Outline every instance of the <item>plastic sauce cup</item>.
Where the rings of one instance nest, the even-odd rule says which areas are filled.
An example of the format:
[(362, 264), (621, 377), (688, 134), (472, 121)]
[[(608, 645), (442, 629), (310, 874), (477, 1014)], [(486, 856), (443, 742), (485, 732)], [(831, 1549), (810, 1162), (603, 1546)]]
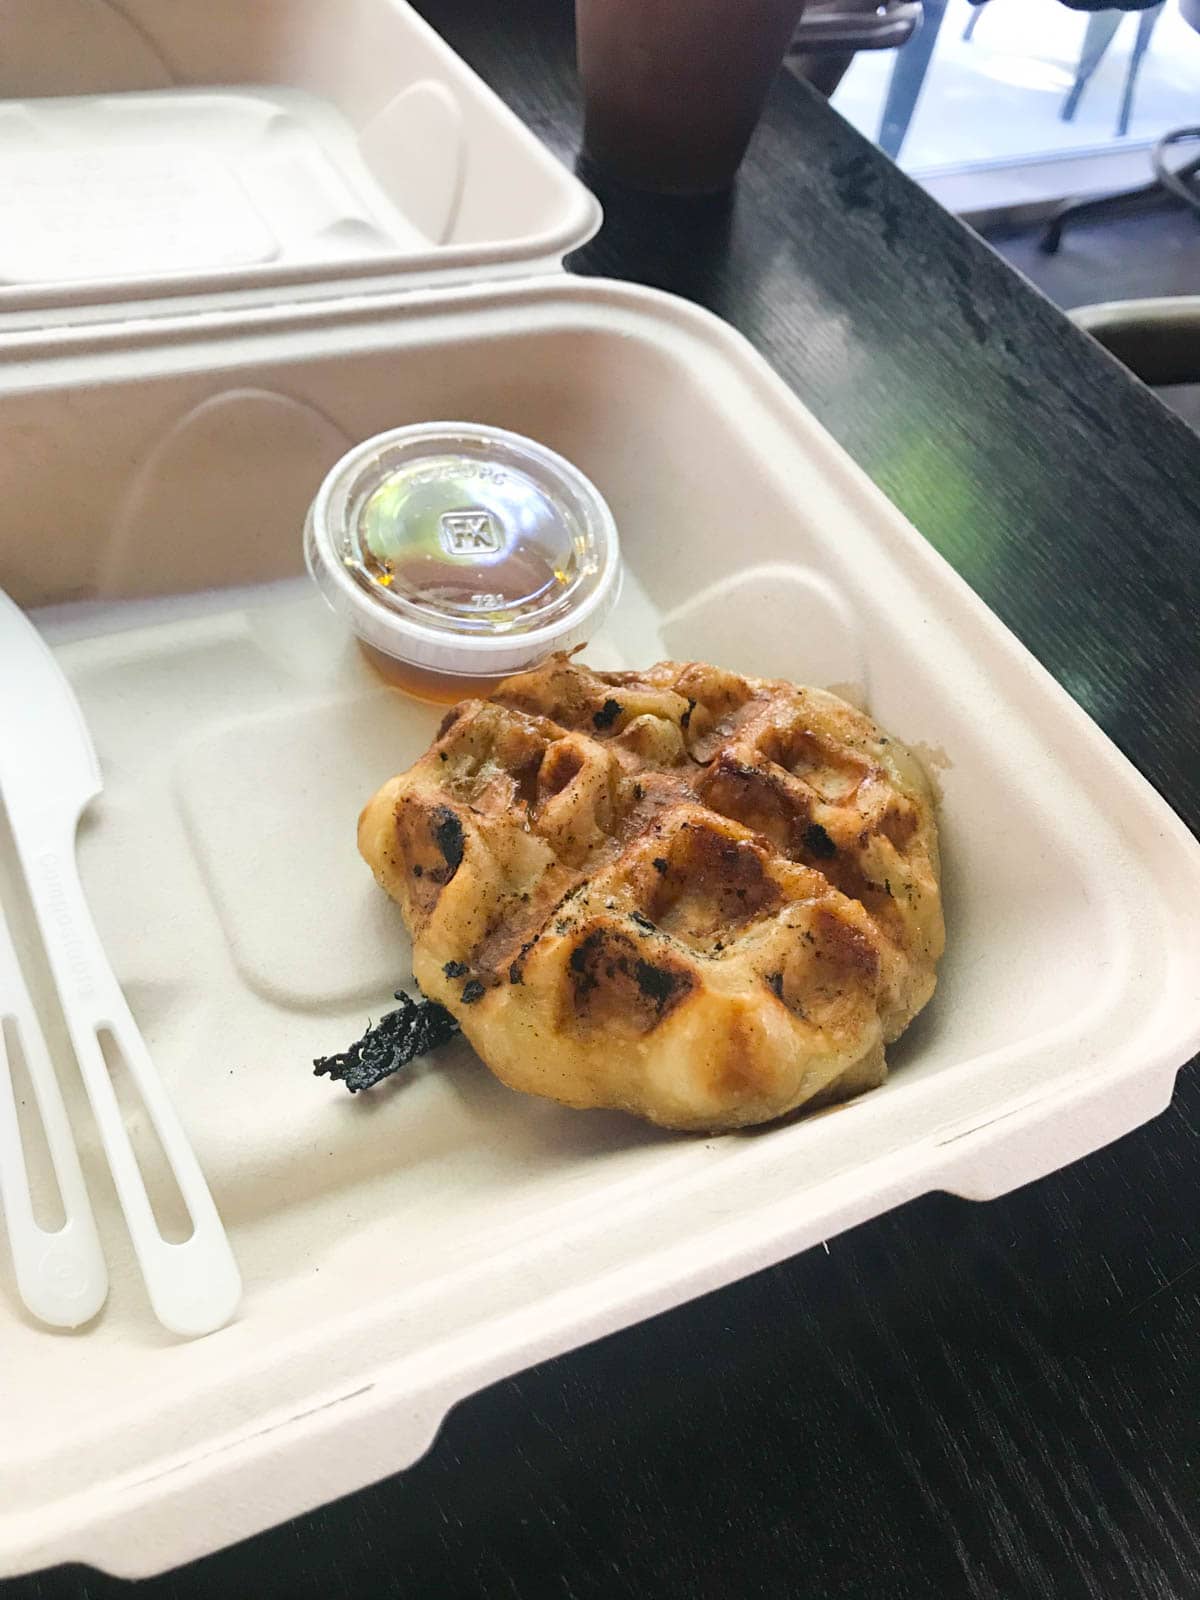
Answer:
[(469, 680), (496, 680), (584, 642), (600, 627), (618, 598), (621, 572), (618, 534), (611, 512), (595, 486), (565, 458), (529, 438), (504, 430), (471, 423), (438, 422), (400, 428), (372, 437), (345, 455), (326, 476), (310, 508), (304, 534), (308, 569), (330, 607), (343, 616), (387, 677), (435, 698), (459, 698)]

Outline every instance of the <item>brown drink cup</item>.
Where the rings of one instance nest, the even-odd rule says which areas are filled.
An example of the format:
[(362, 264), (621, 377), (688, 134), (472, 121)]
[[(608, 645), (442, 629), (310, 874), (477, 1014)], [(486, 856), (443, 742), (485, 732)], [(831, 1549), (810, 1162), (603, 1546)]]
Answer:
[(600, 169), (633, 188), (676, 194), (717, 193), (731, 184), (799, 18), (804, 0), (576, 0), (577, 54), (585, 107), (584, 155)]

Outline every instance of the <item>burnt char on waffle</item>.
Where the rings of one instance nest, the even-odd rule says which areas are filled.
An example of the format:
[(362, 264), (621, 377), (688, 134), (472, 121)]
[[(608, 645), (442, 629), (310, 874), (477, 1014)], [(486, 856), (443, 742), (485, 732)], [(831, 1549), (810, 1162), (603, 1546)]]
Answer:
[(489, 700), (466, 700), (449, 713), (428, 753), (378, 792), (359, 818), (359, 848), (382, 886), (400, 904), (413, 937), (413, 971), (424, 992), (450, 1009), (483, 1061), (509, 1086), (578, 1107), (618, 1107), (672, 1128), (710, 1130), (748, 1125), (851, 1095), (883, 1081), (885, 1051), (932, 995), (943, 939), (936, 824), (928, 783), (913, 757), (858, 710), (828, 692), (737, 675), (706, 665), (664, 662), (642, 673), (597, 673), (559, 655), (539, 669), (507, 680)]

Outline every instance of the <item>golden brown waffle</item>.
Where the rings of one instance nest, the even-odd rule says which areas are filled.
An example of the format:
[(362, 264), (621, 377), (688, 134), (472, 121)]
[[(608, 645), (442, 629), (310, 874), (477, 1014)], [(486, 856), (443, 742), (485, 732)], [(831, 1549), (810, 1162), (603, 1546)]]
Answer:
[(885, 1075), (884, 1051), (931, 996), (943, 943), (936, 826), (928, 784), (913, 757), (860, 712), (828, 692), (735, 675), (703, 664), (662, 663), (643, 673), (598, 673), (559, 655), (537, 670), (505, 681), (489, 701), (465, 700), (448, 714), (430, 751), (372, 798), (359, 819), (359, 848), (384, 888), (400, 905), (413, 936), (413, 971), (424, 992), (450, 1009), (485, 1064), (508, 1086), (573, 1105), (621, 1108), (673, 1128), (710, 1130), (756, 1123), (878, 1085)]

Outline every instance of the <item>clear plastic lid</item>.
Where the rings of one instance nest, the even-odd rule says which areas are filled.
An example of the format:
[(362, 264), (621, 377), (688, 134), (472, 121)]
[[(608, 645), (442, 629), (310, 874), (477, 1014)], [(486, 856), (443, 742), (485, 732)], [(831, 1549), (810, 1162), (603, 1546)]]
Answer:
[(466, 676), (498, 676), (531, 666), (551, 652), (581, 643), (600, 626), (618, 597), (620, 574), (619, 538), (611, 513), (595, 486), (567, 460), (537, 442), (506, 430), (468, 423), (440, 422), (404, 427), (373, 437), (349, 452), (328, 474), (310, 509), (304, 538), (308, 568), (326, 600), (366, 643), (394, 659), (433, 671)]

